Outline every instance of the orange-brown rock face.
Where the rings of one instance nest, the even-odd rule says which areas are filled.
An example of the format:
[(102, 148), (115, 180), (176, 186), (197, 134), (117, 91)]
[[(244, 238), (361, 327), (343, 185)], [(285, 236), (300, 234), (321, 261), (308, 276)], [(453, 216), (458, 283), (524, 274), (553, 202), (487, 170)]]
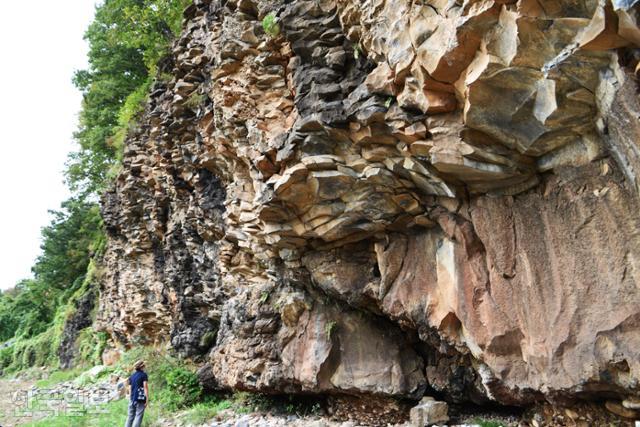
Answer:
[[(207, 361), (202, 373), (211, 386), (279, 393), (323, 393), (415, 398), (435, 390), (452, 400), (525, 405), (534, 401), (599, 397), (625, 398), (640, 393), (640, 255), (638, 182), (640, 129), (637, 85), (634, 78), (640, 41), (635, 0), (403, 1), (304, 0), (291, 2), (252, 0), (225, 1), (197, 0), (187, 9), (184, 33), (160, 68), (174, 78), (155, 83), (141, 126), (127, 140), (123, 169), (102, 203), (109, 239), (99, 321), (117, 343), (169, 343), (180, 353)], [(277, 28), (262, 26), (267, 14), (276, 17)]]

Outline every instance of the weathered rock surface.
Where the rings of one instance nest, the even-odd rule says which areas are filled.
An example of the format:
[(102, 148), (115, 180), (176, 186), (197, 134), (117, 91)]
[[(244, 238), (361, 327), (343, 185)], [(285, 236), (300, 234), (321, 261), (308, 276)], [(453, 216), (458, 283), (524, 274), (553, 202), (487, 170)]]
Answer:
[[(417, 399), (435, 390), (449, 400), (525, 405), (545, 399), (552, 401), (605, 396), (631, 400), (640, 393), (640, 312), (638, 167), (639, 107), (634, 73), (640, 36), (636, 1), (357, 1), (197, 0), (185, 12), (186, 24), (171, 56), (160, 67), (174, 79), (155, 83), (143, 121), (127, 140), (122, 171), (102, 202), (109, 239), (100, 297), (99, 323), (117, 345), (166, 342), (185, 355), (207, 360), (202, 376), (210, 386), (276, 393), (318, 393)], [(260, 21), (269, 13), (275, 14), (282, 32), (274, 37), (265, 34)]]

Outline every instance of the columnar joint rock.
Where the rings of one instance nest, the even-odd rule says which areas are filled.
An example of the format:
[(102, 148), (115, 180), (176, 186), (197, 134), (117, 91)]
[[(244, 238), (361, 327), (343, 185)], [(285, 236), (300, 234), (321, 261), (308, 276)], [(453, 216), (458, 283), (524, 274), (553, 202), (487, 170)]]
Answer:
[[(419, 398), (427, 390), (440, 392), (450, 400), (513, 404), (605, 394), (622, 399), (638, 394), (640, 303), (637, 170), (637, 95), (632, 76), (640, 40), (637, 2), (600, 1), (358, 1), (196, 0), (185, 12), (185, 28), (161, 71), (174, 77), (155, 83), (143, 120), (127, 140), (122, 171), (102, 202), (109, 239), (98, 320), (116, 344), (169, 343), (183, 354), (208, 361), (206, 370), (215, 386), (276, 393), (317, 393)], [(265, 34), (261, 20), (270, 13), (278, 19), (279, 34)]]

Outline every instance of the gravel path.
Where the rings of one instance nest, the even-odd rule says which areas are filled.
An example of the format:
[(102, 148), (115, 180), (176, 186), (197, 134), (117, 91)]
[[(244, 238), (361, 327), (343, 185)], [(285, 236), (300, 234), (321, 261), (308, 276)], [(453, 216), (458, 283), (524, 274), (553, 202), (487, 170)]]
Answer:
[(24, 398), (32, 388), (34, 384), (34, 381), (24, 380), (18, 380), (0, 379), (0, 427), (16, 427), (20, 421), (24, 422), (25, 418), (15, 416), (20, 414), (18, 408)]
[[(361, 427), (361, 425), (354, 421), (332, 421), (325, 417), (313, 416), (277, 415), (257, 412), (246, 414), (238, 414), (230, 410), (223, 410), (214, 419), (210, 420), (203, 424), (191, 424), (180, 421), (180, 414), (172, 419), (167, 419), (161, 420), (153, 427)], [(478, 424), (470, 423), (450, 423), (446, 427), (480, 427)], [(389, 424), (385, 427), (414, 427), (408, 422), (400, 424)], [(499, 420), (505, 427), (512, 424), (503, 420)]]

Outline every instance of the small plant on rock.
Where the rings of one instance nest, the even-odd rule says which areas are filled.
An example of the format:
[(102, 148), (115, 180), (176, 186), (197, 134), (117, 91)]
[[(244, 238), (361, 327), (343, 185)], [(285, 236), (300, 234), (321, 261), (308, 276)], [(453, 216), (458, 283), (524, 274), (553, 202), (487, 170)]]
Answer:
[(156, 77), (158, 81), (165, 84), (169, 83), (173, 79), (173, 75), (170, 73), (166, 72), (162, 72)]
[(185, 104), (183, 105), (192, 110), (195, 110), (204, 105), (206, 99), (205, 95), (197, 92), (193, 92), (184, 103)]
[(391, 96), (386, 99), (385, 104), (384, 104), (387, 109), (390, 108), (390, 107), (395, 100), (395, 97)]
[(270, 295), (271, 294), (267, 291), (262, 291), (260, 296), (259, 301), (260, 305), (263, 305), (268, 299)]
[(262, 26), (266, 34), (272, 37), (277, 37), (280, 33), (280, 27), (277, 21), (275, 14), (272, 12), (265, 16), (265, 17), (262, 21)]
[(199, 341), (199, 345), (201, 348), (208, 349), (212, 347), (215, 343), (217, 336), (217, 329), (215, 330), (209, 331), (204, 334), (200, 339)]
[(362, 54), (362, 49), (359, 43), (354, 43), (353, 46), (354, 57), (357, 61), (359, 59)]
[(329, 339), (330, 340), (332, 335), (335, 331), (337, 328), (337, 323), (334, 321), (330, 321), (332, 322), (328, 322), (325, 327), (325, 332), (328, 340)]

